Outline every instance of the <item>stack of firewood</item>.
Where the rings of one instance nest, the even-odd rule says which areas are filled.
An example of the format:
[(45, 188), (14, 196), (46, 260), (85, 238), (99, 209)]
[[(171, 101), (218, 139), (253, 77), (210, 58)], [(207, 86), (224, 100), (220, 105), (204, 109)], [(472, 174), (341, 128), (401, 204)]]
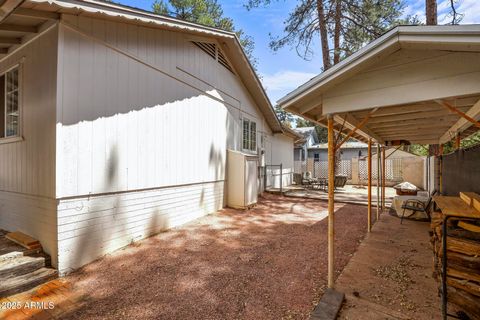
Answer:
[[(463, 311), (471, 319), (476, 319), (480, 320), (480, 224), (478, 221), (457, 219), (453, 219), (448, 220), (447, 254), (447, 270), (448, 302), (454, 304), (458, 307), (458, 311)], [(441, 212), (433, 212), (432, 217), (431, 228), (432, 226), (431, 241), (434, 253), (434, 274), (441, 287), (442, 276), (442, 258), (443, 254), (442, 245), (442, 226), (443, 220)]]

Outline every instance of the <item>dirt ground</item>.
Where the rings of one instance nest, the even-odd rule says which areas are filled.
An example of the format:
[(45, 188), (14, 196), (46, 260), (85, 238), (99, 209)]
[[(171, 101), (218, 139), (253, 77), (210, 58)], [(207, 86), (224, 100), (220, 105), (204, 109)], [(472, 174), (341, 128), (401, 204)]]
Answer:
[[(269, 195), (253, 209), (245, 212), (231, 209), (226, 209), (183, 227), (165, 232), (135, 244), (86, 266), (81, 270), (67, 277), (67, 281), (73, 284), (74, 292), (83, 294), (86, 299), (70, 311), (62, 315), (62, 319), (306, 319), (326, 287), (327, 256), (327, 202)], [(336, 209), (336, 270), (338, 275), (350, 259), (366, 232), (366, 207), (362, 206), (337, 204)]]

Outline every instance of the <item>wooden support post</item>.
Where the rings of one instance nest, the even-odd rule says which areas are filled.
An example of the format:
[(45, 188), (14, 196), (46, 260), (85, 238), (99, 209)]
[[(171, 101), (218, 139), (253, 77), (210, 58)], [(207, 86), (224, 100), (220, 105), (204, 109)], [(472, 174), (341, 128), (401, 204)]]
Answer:
[(372, 140), (371, 137), (368, 141), (368, 215), (368, 222), (367, 227), (368, 225), (368, 232), (371, 232), (371, 216), (372, 202), (371, 204), (372, 198)]
[(376, 221), (380, 220), (379, 219), (380, 213), (380, 177), (381, 173), (380, 168), (380, 145), (377, 143), (376, 151), (377, 155), (377, 163), (376, 161), (377, 169), (377, 186), (376, 191), (377, 199), (376, 204), (377, 208), (376, 213)]
[(328, 287), (333, 289), (334, 285), (334, 187), (335, 165), (335, 148), (334, 143), (335, 139), (333, 127), (333, 116), (329, 114), (328, 119)]
[(455, 141), (455, 149), (458, 150), (460, 149), (461, 141), (460, 135), (461, 134), (457, 133)]
[(385, 195), (386, 187), (386, 160), (385, 153), (386, 149), (385, 145), (382, 149), (382, 210), (385, 210), (386, 205), (385, 201), (386, 199)]

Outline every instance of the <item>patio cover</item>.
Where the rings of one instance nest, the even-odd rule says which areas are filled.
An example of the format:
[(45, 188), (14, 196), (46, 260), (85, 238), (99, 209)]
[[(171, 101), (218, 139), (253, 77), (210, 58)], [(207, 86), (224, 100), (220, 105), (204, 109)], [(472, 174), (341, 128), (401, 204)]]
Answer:
[[(279, 106), (288, 111), (328, 127), (328, 169), (329, 185), (333, 184), (335, 172), (335, 150), (351, 137), (368, 142), (368, 183), (368, 231), (372, 225), (372, 160), (372, 140), (377, 141), (377, 158), (379, 145), (424, 144), (442, 144), (455, 138), (457, 143), (461, 137), (471, 134), (480, 128), (480, 30), (480, 25), (458, 26), (401, 26), (393, 29), (343, 61), (307, 82), (278, 101)], [(334, 189), (328, 189), (328, 287), (334, 288)], [(342, 141), (338, 142), (334, 130), (349, 133)], [(382, 177), (382, 208), (384, 203), (385, 173)], [(385, 146), (382, 152), (383, 164), (381, 168), (385, 169)], [(377, 199), (377, 220), (379, 217), (379, 208)]]
[(469, 118), (478, 121), (480, 117), (480, 25), (464, 25), (460, 26), (401, 26), (393, 29), (332, 68), (313, 78), (278, 101), (279, 105), (286, 110), (322, 125), (326, 125), (326, 115), (334, 116), (335, 130), (352, 130), (357, 127), (353, 137), (364, 142), (371, 138), (381, 144), (388, 145), (395, 141), (426, 144), (444, 143), (452, 139), (458, 134), (464, 137), (474, 133), (479, 127), (457, 112), (465, 113)]

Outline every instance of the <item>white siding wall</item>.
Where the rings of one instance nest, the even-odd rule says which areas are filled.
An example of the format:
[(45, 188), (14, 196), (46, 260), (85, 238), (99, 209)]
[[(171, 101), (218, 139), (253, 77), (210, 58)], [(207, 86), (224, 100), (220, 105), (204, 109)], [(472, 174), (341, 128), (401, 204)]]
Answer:
[(216, 182), (130, 192), (122, 193), (116, 193), (91, 197), (84, 197), (61, 201), (58, 207), (59, 235), (59, 273), (66, 273), (91, 261), (95, 258), (127, 245), (136, 240), (144, 238), (163, 230), (183, 224), (208, 213), (220, 210), (223, 206), (223, 182)]
[[(293, 158), (294, 143), (293, 139), (285, 135), (281, 134), (276, 134), (269, 138), (271, 142), (268, 146), (272, 149), (267, 152), (267, 164), (278, 165), (282, 164), (282, 185), (287, 186), (292, 184), (294, 168), (294, 156)], [(280, 172), (278, 168), (274, 168), (273, 172), (274, 179), (272, 182), (272, 187), (277, 188), (280, 186)]]
[(227, 148), (239, 150), (241, 146), (241, 118), (246, 117), (257, 122), (259, 133), (271, 134), (263, 118), (237, 77), (187, 40), (186, 35), (128, 24), (82, 17), (66, 16), (60, 34), (60, 65), (59, 88), (63, 92), (58, 105), (57, 130), (57, 170), (56, 195), (60, 202), (58, 215), (59, 269), (64, 272), (82, 265), (108, 252), (163, 229), (186, 222), (223, 208), (226, 152)]
[(57, 57), (57, 28), (53, 28), (12, 55), (0, 62), (0, 71), (3, 71), (21, 62), (21, 97), (23, 101), (21, 107), (22, 141), (5, 144), (0, 143), (0, 228), (12, 231), (19, 230), (39, 240), (45, 249), (52, 257), (52, 262), (56, 264), (56, 248), (55, 187), (55, 108)]

